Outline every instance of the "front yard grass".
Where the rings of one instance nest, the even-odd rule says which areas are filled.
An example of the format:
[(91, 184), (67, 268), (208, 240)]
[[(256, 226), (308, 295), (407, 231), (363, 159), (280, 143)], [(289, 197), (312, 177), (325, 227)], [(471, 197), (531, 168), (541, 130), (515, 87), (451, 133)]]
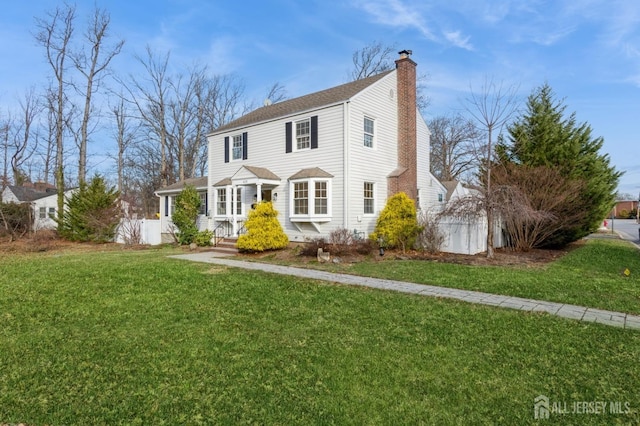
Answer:
[[(574, 401), (603, 401), (627, 404), (631, 411), (621, 414), (579, 414), (551, 414), (552, 423), (594, 424), (639, 423), (640, 332), (548, 316), (375, 290), (333, 285), (314, 281), (168, 259), (160, 252), (126, 252), (41, 254), (0, 256), (0, 424), (243, 424), (534, 424), (534, 398), (542, 394), (571, 408)], [(567, 260), (563, 274), (584, 277), (595, 274), (588, 263)]]
[[(327, 263), (309, 262), (305, 266), (337, 272), (425, 284), (572, 304), (635, 314), (640, 314), (640, 251), (626, 241), (593, 239), (586, 242), (559, 259), (544, 266), (485, 266), (457, 264), (424, 260), (398, 260), (391, 257), (383, 260), (371, 259), (355, 263)], [(629, 277), (623, 273), (626, 268), (630, 271)], [(296, 266), (295, 262), (288, 262), (291, 266)]]

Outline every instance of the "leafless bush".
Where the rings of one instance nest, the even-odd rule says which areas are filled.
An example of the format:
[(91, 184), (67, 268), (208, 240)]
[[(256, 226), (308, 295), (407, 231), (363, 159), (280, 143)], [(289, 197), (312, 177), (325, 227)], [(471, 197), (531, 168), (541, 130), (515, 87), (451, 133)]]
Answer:
[(142, 244), (142, 226), (140, 220), (129, 218), (131, 217), (127, 216), (121, 219), (119, 227), (119, 233), (122, 235), (125, 245), (138, 245)]
[(416, 243), (419, 249), (433, 253), (439, 252), (445, 239), (445, 234), (439, 229), (439, 216), (427, 212), (422, 212), (419, 216), (418, 221), (422, 231), (418, 234)]
[(304, 243), (300, 251), (300, 255), (309, 257), (313, 257), (317, 256), (318, 248), (322, 248), (323, 250), (327, 250), (327, 245), (325, 238), (318, 238), (309, 240)]

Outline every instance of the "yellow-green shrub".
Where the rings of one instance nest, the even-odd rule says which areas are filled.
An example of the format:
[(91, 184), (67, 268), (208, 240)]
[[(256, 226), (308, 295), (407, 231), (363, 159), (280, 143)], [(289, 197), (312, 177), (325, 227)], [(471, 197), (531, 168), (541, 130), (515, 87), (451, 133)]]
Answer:
[(289, 241), (280, 224), (277, 218), (278, 213), (273, 207), (272, 202), (262, 202), (257, 204), (254, 210), (250, 211), (248, 218), (245, 224), (247, 233), (239, 236), (237, 243), (238, 250), (244, 252), (261, 252), (267, 250), (281, 249), (287, 247)]
[(377, 242), (381, 239), (385, 247), (390, 248), (401, 248), (403, 251), (414, 246), (417, 236), (422, 229), (418, 224), (415, 203), (405, 193), (401, 192), (394, 195), (388, 199), (385, 206), (377, 220), (375, 230), (369, 237), (372, 241)]

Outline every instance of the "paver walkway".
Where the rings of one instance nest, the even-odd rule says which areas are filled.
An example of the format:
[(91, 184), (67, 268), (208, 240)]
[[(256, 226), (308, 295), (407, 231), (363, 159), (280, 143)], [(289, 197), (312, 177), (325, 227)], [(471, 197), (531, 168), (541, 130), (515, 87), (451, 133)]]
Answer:
[(612, 326), (640, 330), (640, 316), (617, 312), (597, 309), (574, 305), (472, 291), (383, 279), (335, 273), (317, 270), (253, 262), (239, 261), (218, 256), (210, 252), (169, 256), (175, 258), (240, 268), (301, 277), (350, 285), (360, 286), (420, 295), (458, 300), (473, 303), (534, 312), (543, 312), (562, 317), (581, 321), (601, 323)]

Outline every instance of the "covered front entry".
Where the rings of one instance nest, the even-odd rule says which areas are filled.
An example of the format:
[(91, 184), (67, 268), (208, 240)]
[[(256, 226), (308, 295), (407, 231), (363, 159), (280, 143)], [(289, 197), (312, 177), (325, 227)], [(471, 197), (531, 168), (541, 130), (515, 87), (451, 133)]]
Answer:
[(280, 184), (281, 179), (276, 175), (267, 169), (259, 167), (243, 166), (230, 178), (225, 179), (214, 185), (214, 195), (217, 208), (217, 213), (214, 218), (214, 229), (218, 229), (220, 225), (224, 225), (226, 236), (232, 235), (236, 236), (243, 233), (245, 220), (249, 210), (262, 201), (277, 201), (276, 189)]

